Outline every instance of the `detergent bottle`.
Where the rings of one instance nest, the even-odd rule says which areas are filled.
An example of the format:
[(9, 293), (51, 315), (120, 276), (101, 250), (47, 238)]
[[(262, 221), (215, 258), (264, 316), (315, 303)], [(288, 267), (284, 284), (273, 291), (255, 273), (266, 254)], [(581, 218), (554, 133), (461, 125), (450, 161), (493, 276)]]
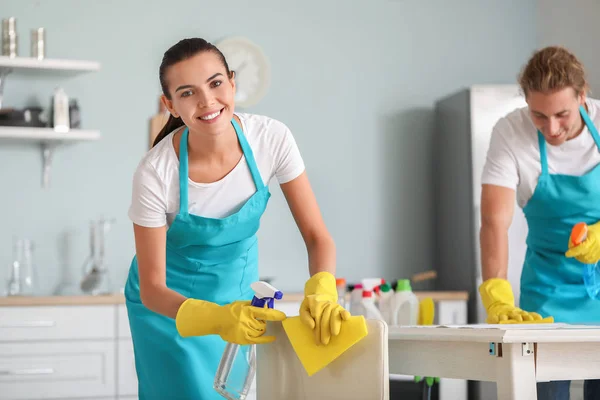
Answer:
[(415, 294), (412, 291), (410, 280), (406, 279), (397, 280), (397, 286), (395, 296), (394, 314), (393, 317), (394, 318), (393, 325), (417, 325), (419, 308), (419, 301)]
[[(215, 376), (213, 387), (220, 395), (229, 400), (245, 400), (253, 381), (256, 371), (256, 345), (240, 345), (232, 343), (227, 343)], [(264, 308), (266, 303), (268, 308), (273, 308), (274, 304), (274, 299), (281, 299), (283, 294), (268, 283), (261, 281), (250, 284), (255, 294), (251, 302), (252, 306)]]
[(365, 311), (362, 303), (362, 299), (363, 285), (359, 283), (360, 284), (355, 284), (350, 294), (350, 312), (354, 315), (365, 315)]
[(373, 292), (368, 290), (363, 290), (362, 295), (362, 301), (365, 312), (364, 314), (365, 318), (370, 319), (375, 319), (384, 320), (384, 319), (380, 311), (375, 304), (373, 296)]
[(338, 296), (338, 302), (343, 308), (347, 309), (349, 308), (347, 303), (346, 296), (346, 282), (345, 278), (337, 278), (336, 281), (336, 288)]
[[(600, 270), (597, 263), (592, 264), (584, 264), (583, 273), (583, 279), (585, 287), (589, 297), (593, 299), (600, 299)], [(573, 245), (577, 246), (587, 239), (587, 224), (580, 222), (573, 227), (570, 239)]]
[(393, 325), (394, 317), (393, 319), (395, 299), (394, 293), (391, 289), (391, 287), (387, 282), (379, 287), (380, 294), (379, 297), (379, 309), (385, 321), (389, 325)]

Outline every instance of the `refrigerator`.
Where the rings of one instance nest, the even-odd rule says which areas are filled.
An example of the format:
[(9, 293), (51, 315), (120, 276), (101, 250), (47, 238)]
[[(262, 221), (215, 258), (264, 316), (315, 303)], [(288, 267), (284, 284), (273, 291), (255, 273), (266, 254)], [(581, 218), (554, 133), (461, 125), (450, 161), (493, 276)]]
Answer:
[[(475, 85), (451, 94), (435, 103), (434, 165), (435, 220), (435, 268), (437, 272), (436, 289), (465, 291), (469, 292), (468, 323), (485, 323), (486, 314), (477, 290), (482, 281), (479, 241), (480, 215), (481, 178), (493, 127), (499, 119), (517, 108), (525, 107), (526, 103), (517, 85)], [(519, 297), (519, 284), (526, 248), (527, 225), (522, 211), (517, 205), (515, 199), (515, 212), (509, 231), (509, 254), (508, 279), (512, 284), (517, 304)], [(469, 399), (491, 400), (496, 398), (495, 384), (472, 382), (469, 386)]]

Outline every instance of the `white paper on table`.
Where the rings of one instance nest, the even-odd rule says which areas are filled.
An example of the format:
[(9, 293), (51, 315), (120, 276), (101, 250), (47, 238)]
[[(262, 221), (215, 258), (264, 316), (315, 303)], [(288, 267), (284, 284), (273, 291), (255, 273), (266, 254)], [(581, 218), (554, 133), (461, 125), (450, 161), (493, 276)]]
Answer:
[(481, 324), (459, 325), (431, 325), (427, 326), (423, 325), (410, 326), (410, 328), (438, 328), (461, 329), (489, 329), (512, 330), (544, 330), (567, 329), (600, 329), (600, 324), (579, 325), (563, 323), (542, 323), (538, 324)]

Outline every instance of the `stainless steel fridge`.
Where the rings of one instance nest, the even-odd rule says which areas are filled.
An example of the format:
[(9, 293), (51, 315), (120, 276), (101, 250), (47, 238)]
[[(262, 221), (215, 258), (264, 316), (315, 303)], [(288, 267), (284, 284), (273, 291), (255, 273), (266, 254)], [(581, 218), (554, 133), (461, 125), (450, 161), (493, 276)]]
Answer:
[[(436, 122), (434, 153), (435, 217), (435, 265), (438, 275), (435, 287), (440, 290), (466, 290), (470, 294), (468, 319), (470, 323), (484, 323), (486, 317), (477, 288), (482, 282), (479, 242), (481, 178), (493, 127), (499, 119), (515, 109), (527, 106), (517, 85), (476, 85), (454, 93), (438, 101), (435, 108)], [(509, 232), (509, 255), (508, 278), (512, 285), (517, 303), (519, 296), (519, 283), (526, 247), (527, 226), (523, 213), (515, 202), (515, 213)], [(471, 399), (491, 400), (496, 398), (495, 383), (471, 383), (469, 393)]]

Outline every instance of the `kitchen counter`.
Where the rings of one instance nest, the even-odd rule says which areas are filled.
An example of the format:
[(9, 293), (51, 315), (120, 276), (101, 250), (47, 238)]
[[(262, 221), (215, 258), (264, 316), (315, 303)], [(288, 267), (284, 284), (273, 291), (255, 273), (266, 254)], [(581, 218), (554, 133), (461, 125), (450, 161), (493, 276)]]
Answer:
[[(24, 296), (0, 297), (0, 307), (7, 306), (45, 306), (68, 305), (94, 305), (121, 304), (126, 303), (123, 294), (115, 293), (116, 294), (92, 296), (83, 295), (79, 296)], [(433, 291), (425, 292), (416, 291), (415, 293), (419, 299), (430, 297), (436, 302), (441, 301), (464, 301), (468, 300), (468, 293), (460, 291), (452, 292)], [(284, 298), (279, 302), (301, 302), (303, 298), (303, 293), (290, 293), (284, 295)]]

